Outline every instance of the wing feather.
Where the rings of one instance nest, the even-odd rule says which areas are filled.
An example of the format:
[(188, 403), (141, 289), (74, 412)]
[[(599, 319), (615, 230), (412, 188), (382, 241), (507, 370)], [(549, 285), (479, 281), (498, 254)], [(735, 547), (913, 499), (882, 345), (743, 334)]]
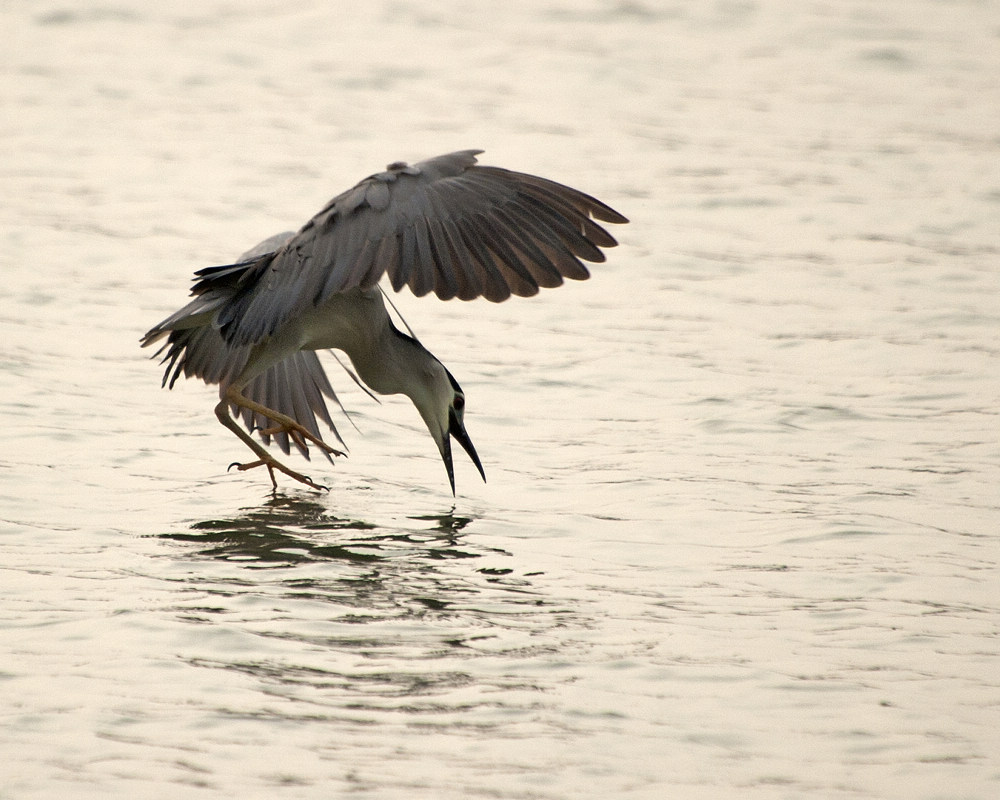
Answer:
[[(150, 330), (141, 340), (144, 347), (166, 339), (156, 354), (166, 366), (162, 384), (171, 388), (180, 376), (201, 378), (208, 384), (220, 384), (223, 389), (235, 379), (246, 364), (252, 350), (250, 346), (231, 347), (212, 323), (211, 308), (223, 300), (216, 292), (224, 291), (217, 286), (206, 291), (186, 306)], [(322, 440), (317, 418), (327, 424), (338, 442), (344, 443), (329, 413), (324, 398), (330, 398), (344, 409), (326, 375), (315, 351), (301, 350), (287, 357), (250, 382), (244, 392), (250, 399), (292, 417)], [(232, 412), (240, 417), (251, 432), (265, 430), (273, 425), (272, 421), (246, 410), (233, 407)], [(273, 438), (285, 453), (290, 451), (288, 434), (276, 433)], [(308, 458), (309, 452), (296, 442), (298, 449)], [(268, 445), (272, 436), (261, 434), (262, 440)]]
[(476, 149), (441, 156), (411, 166), (397, 162), (334, 198), (293, 237), (230, 274), (225, 266), (200, 273), (204, 280), (237, 280), (231, 299), (217, 312), (216, 323), (228, 344), (239, 347), (255, 344), (272, 334), (289, 319), (321, 303), (336, 293), (374, 286), (385, 273), (396, 291), (407, 285), (418, 297), (432, 292), (442, 299), (483, 297), (497, 303), (512, 295), (531, 296), (542, 287), (558, 286), (564, 278), (584, 279), (590, 275), (582, 261), (603, 262), (602, 249), (618, 244), (595, 220), (613, 223), (627, 222), (624, 216), (584, 192), (535, 176), (476, 164)]
[(464, 246), (464, 253), (469, 257), (466, 263), (473, 265), (482, 285), (482, 296), (492, 302), (501, 302), (511, 296), (511, 288), (507, 281), (504, 277), (498, 260), (476, 233), (472, 225), (468, 223), (461, 225), (454, 223), (455, 240)]

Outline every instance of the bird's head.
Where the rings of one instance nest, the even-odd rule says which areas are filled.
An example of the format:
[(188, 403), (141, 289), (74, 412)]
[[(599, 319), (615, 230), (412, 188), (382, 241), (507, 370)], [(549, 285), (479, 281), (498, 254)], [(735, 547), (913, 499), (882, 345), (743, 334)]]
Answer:
[(447, 369), (433, 356), (424, 373), (424, 380), (420, 381), (417, 390), (411, 394), (411, 398), (437, 445), (445, 466), (453, 494), (455, 493), (454, 471), (451, 446), (451, 438), (455, 439), (467, 453), (486, 482), (483, 466), (464, 426), (465, 395), (458, 383)]

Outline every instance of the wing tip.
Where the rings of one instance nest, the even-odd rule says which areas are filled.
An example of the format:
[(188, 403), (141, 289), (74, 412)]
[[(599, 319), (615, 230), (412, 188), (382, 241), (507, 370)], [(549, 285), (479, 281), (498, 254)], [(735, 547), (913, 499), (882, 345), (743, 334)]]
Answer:
[(626, 224), (631, 221), (619, 212), (607, 205), (599, 201), (595, 201), (595, 206), (590, 209), (591, 216), (595, 219), (606, 223), (615, 224)]

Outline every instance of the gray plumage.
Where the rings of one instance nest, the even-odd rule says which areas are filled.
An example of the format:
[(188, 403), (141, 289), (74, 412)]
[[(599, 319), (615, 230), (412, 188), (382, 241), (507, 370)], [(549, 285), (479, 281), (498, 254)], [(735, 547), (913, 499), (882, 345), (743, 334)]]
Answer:
[(240, 468), (261, 465), (276, 468), (312, 486), (316, 484), (281, 465), (224, 418), (232, 410), (268, 444), (272, 436), (286, 454), (293, 443), (308, 458), (310, 441), (328, 455), (336, 451), (323, 443), (316, 418), (327, 424), (342, 444), (323, 397), (339, 403), (314, 350), (337, 347), (347, 354), (362, 381), (378, 393), (406, 393), (415, 403), (440, 449), (454, 490), (448, 433), (460, 441), (483, 472), (461, 421), (465, 398), (453, 376), (418, 342), (394, 328), (377, 285), (384, 274), (396, 291), (407, 285), (418, 297), (432, 292), (442, 299), (483, 297), (495, 302), (589, 276), (583, 261), (603, 262), (602, 247), (613, 247), (617, 241), (593, 220), (624, 224), (625, 217), (589, 195), (540, 177), (475, 164), (478, 151), (468, 149), (411, 165), (395, 163), (334, 198), (297, 232), (269, 237), (234, 264), (197, 270), (190, 303), (147, 332), (142, 341), (144, 347), (166, 337), (164, 385), (172, 386), (181, 374), (221, 386), (218, 415), (262, 460)]

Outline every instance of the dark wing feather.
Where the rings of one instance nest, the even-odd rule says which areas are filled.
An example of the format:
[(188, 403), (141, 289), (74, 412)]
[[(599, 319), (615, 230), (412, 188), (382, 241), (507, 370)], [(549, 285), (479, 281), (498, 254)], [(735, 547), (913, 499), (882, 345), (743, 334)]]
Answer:
[(480, 151), (467, 149), (411, 165), (396, 163), (331, 200), (319, 213), (274, 252), (257, 255), (231, 274), (223, 266), (198, 273), (203, 280), (233, 281), (231, 300), (219, 311), (215, 321), (229, 346), (253, 345), (275, 332), (283, 323), (339, 292), (374, 286), (385, 273), (396, 291), (407, 285), (418, 296), (432, 292), (442, 299), (483, 297), (496, 303), (514, 295), (531, 296), (542, 287), (558, 286), (564, 278), (585, 279), (589, 274), (582, 261), (603, 262), (602, 247), (614, 247), (616, 240), (593, 220), (624, 224), (625, 217), (589, 195), (542, 178), (495, 167), (477, 166), (475, 157)]

